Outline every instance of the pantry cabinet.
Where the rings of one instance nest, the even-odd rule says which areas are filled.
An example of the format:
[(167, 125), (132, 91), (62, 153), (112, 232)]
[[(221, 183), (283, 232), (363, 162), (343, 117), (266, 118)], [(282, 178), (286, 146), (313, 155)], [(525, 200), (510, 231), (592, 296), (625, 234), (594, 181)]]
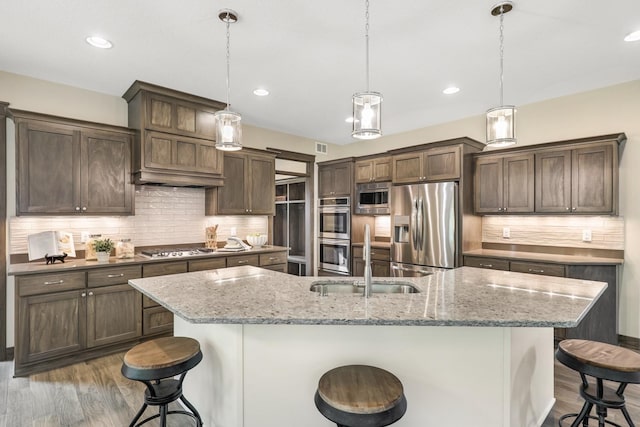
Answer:
[(133, 213), (133, 185), (131, 181), (131, 147), (133, 135), (129, 129), (73, 120), (16, 110), (12, 110), (12, 116), (16, 124), (16, 165), (17, 215), (66, 215), (70, 214), (113, 215), (127, 215)]
[(226, 152), (224, 156), (225, 186), (207, 189), (205, 193), (205, 215), (275, 215), (275, 155), (257, 150), (244, 149), (239, 152)]

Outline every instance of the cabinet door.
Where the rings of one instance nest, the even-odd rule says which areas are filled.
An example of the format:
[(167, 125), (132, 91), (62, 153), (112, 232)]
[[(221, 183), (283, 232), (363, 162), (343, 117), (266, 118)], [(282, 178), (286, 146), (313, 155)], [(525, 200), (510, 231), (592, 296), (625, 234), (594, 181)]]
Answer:
[(370, 182), (374, 180), (374, 160), (364, 160), (355, 162), (355, 183), (365, 183)]
[(536, 188), (535, 201), (535, 211), (541, 213), (558, 213), (562, 212), (566, 213), (571, 211), (571, 150), (564, 150), (560, 151), (535, 153), (535, 184)]
[(80, 170), (81, 153), (80, 146), (80, 133), (74, 127), (38, 121), (18, 121), (16, 145), (17, 165), (17, 214), (57, 214), (81, 212), (80, 187), (81, 183)]
[(424, 153), (424, 179), (428, 181), (450, 180), (459, 179), (461, 175), (461, 146), (454, 146), (452, 147), (444, 147), (429, 149)]
[(379, 182), (387, 182), (392, 180), (392, 157), (384, 157), (382, 158), (374, 159), (373, 166), (373, 177), (374, 181)]
[(150, 131), (145, 133), (144, 148), (144, 170), (150, 170), (180, 173), (184, 175), (191, 174), (208, 177), (217, 176), (222, 173), (223, 163), (222, 155), (215, 148), (215, 142), (213, 141)]
[(372, 273), (373, 277), (390, 277), (390, 261), (374, 260), (372, 262)]
[(503, 159), (499, 156), (494, 157), (483, 157), (477, 158), (475, 164), (474, 187), (474, 205), (476, 213), (498, 213), (503, 211), (503, 186), (504, 182), (503, 173)]
[(198, 104), (177, 100), (170, 97), (154, 94), (149, 94), (147, 107), (148, 115), (146, 123), (147, 128), (170, 133), (210, 139), (215, 139), (215, 123), (214, 118), (215, 110), (206, 108)]
[(423, 158), (422, 153), (410, 153), (406, 154), (394, 155), (392, 159), (393, 184), (406, 183), (411, 183), (418, 182), (423, 180)]
[(247, 179), (249, 175), (247, 168), (247, 161), (245, 155), (238, 153), (224, 153), (224, 171), (225, 181), (224, 186), (217, 189), (217, 214), (244, 214), (248, 208), (249, 202), (249, 195), (246, 190), (248, 187)]
[(355, 277), (364, 277), (365, 263), (361, 256), (359, 257), (354, 257), (352, 261), (352, 271), (351, 275)]
[(333, 184), (334, 176), (333, 169), (329, 166), (320, 166), (318, 172), (318, 177), (319, 181), (318, 186), (319, 197), (330, 197), (334, 195), (334, 191)]
[(347, 163), (333, 165), (333, 194), (337, 196), (350, 196), (352, 192), (352, 176), (353, 174), (352, 163)]
[(20, 365), (40, 361), (81, 351), (85, 348), (86, 328), (86, 291), (71, 291), (42, 295), (37, 295), (19, 298), (18, 324), (16, 350), (16, 364)]
[(132, 137), (128, 134), (90, 130), (82, 132), (81, 157), (81, 188), (82, 212), (91, 213), (118, 214), (131, 214), (133, 210), (133, 185), (131, 181), (131, 145)]
[(134, 339), (142, 335), (142, 294), (127, 284), (123, 284), (90, 289), (87, 296), (87, 347), (92, 347), (120, 342)]
[(572, 150), (572, 212), (589, 213), (613, 213), (613, 149), (611, 145), (600, 145), (593, 147)]
[(247, 171), (250, 175), (250, 188), (248, 192), (250, 200), (247, 213), (251, 214), (268, 215), (275, 215), (275, 159), (271, 157), (261, 156), (249, 156), (249, 166)]
[(173, 313), (160, 306), (155, 306), (157, 307), (145, 308), (143, 312), (143, 335), (146, 336), (170, 332), (173, 330)]
[(505, 157), (503, 161), (504, 185), (503, 208), (503, 212), (512, 213), (534, 212), (534, 155), (532, 153), (518, 156)]

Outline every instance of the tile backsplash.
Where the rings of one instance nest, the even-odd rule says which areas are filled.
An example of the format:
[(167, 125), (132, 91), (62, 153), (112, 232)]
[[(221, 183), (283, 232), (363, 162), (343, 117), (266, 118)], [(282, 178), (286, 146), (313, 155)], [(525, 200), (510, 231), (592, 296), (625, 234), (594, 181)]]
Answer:
[(205, 227), (218, 224), (218, 241), (223, 241), (230, 236), (232, 227), (237, 230), (236, 234), (244, 239), (247, 234), (257, 232), (268, 233), (268, 216), (204, 216), (205, 190), (201, 188), (193, 188), (150, 186), (136, 186), (135, 195), (135, 216), (107, 217), (85, 216), (59, 216), (45, 217), (25, 216), (9, 218), (9, 254), (27, 253), (27, 235), (49, 230), (63, 230), (73, 233), (76, 250), (82, 250), (86, 248), (80, 241), (82, 232), (101, 234), (114, 240), (130, 237), (135, 246), (156, 246), (178, 244), (201, 243), (205, 242)]
[[(484, 216), (482, 220), (482, 243), (491, 243), (552, 246), (561, 247), (624, 250), (624, 218), (612, 216), (584, 216), (578, 215), (556, 216), (517, 216)], [(591, 242), (583, 242), (583, 233), (586, 229), (591, 232)], [(506, 226), (509, 230), (509, 238), (503, 237), (503, 230)]]

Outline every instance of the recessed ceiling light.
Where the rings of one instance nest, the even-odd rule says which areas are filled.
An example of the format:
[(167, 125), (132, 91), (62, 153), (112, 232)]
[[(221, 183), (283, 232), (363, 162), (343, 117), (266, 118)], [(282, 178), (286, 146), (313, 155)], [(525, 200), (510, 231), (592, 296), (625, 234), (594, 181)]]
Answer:
[(352, 123), (354, 122), (354, 118), (352, 117), (347, 117), (345, 120), (346, 123)]
[(108, 40), (98, 36), (90, 36), (86, 38), (86, 42), (91, 45), (98, 48), (104, 49), (108, 49), (113, 47), (113, 44)]
[(460, 88), (453, 86), (452, 86), (445, 88), (443, 91), (444, 94), (449, 95), (457, 93), (460, 91)]
[(256, 89), (252, 92), (257, 96), (265, 96), (269, 95), (269, 91), (265, 89), (259, 88), (257, 89)]
[(625, 36), (624, 41), (629, 42), (637, 41), (640, 40), (640, 30), (629, 33)]

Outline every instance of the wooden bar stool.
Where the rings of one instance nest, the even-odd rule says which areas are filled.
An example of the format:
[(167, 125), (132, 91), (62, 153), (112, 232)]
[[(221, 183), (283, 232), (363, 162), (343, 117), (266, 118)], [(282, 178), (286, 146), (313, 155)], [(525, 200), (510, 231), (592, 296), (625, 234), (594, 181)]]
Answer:
[[(587, 427), (590, 419), (597, 419), (599, 427), (603, 427), (607, 424), (620, 427), (620, 425), (606, 419), (607, 415), (607, 409), (620, 409), (629, 427), (635, 427), (625, 406), (624, 392), (628, 383), (640, 383), (640, 354), (624, 348), (600, 342), (574, 339), (560, 341), (556, 354), (557, 360), (570, 368), (575, 370), (580, 374), (582, 381), (580, 388), (580, 394), (585, 401), (580, 413), (566, 414), (560, 418), (559, 425), (562, 427), (564, 418), (575, 417), (572, 427), (578, 427), (580, 423)], [(617, 388), (613, 390), (605, 381), (617, 383)], [(587, 377), (595, 378), (595, 386), (589, 383)], [(589, 415), (595, 405), (597, 417)]]
[[(202, 355), (198, 341), (194, 339), (185, 337), (164, 337), (145, 342), (134, 347), (125, 354), (121, 372), (126, 378), (144, 383), (146, 387), (144, 399), (144, 403), (130, 424), (130, 427), (139, 426), (159, 417), (161, 427), (165, 427), (168, 414), (181, 414), (190, 416), (195, 420), (198, 427), (202, 427), (202, 421), (198, 412), (182, 393), (182, 383), (187, 372), (198, 364), (202, 359)], [(191, 412), (176, 410), (168, 411), (168, 404), (180, 399)], [(136, 424), (148, 406), (159, 406), (158, 414), (153, 415)], [(172, 378), (179, 375), (178, 379)]]
[(389, 372), (379, 368), (363, 365), (349, 365), (336, 368), (327, 372), (320, 378), (314, 401), (321, 414), (341, 427), (382, 427), (392, 424), (401, 418), (406, 411), (407, 404), (402, 385), (398, 378)]

